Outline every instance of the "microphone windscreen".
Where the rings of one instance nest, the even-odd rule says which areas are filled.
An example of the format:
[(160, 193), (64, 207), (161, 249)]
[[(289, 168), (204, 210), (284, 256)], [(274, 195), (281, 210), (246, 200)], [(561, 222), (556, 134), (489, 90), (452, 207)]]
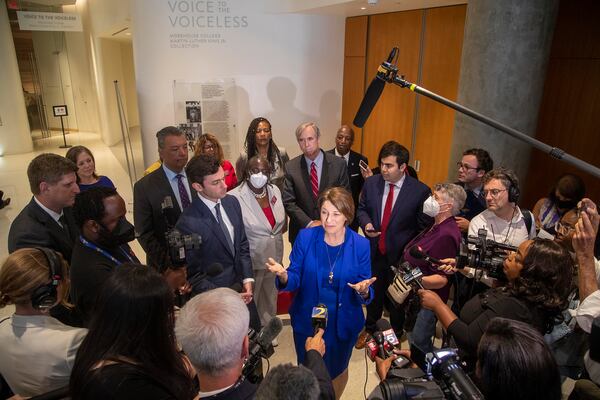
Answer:
[(418, 259), (423, 259), (424, 257), (424, 253), (420, 250), (418, 246), (414, 245), (416, 246), (412, 246), (409, 250), (409, 253), (413, 258)]
[(266, 348), (267, 346), (271, 345), (272, 342), (282, 330), (283, 326), (282, 320), (277, 317), (273, 317), (261, 331), (256, 341), (262, 348)]
[(354, 125), (360, 128), (362, 128), (366, 122), (369, 116), (382, 93), (385, 86), (385, 81), (375, 77), (372, 81), (367, 90), (360, 105), (353, 122)]
[(216, 263), (216, 262), (209, 265), (206, 270), (206, 275), (210, 277), (214, 277), (222, 273), (224, 269), (221, 263)]
[(382, 332), (387, 330), (392, 329), (392, 327), (389, 321), (385, 319), (381, 318), (376, 323), (376, 327), (377, 331), (381, 331)]

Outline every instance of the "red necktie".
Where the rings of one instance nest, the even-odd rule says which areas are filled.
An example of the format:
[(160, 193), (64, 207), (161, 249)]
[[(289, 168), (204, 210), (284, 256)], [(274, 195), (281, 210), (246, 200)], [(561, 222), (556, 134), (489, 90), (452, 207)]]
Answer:
[(384, 208), (383, 216), (381, 224), (381, 234), (379, 237), (378, 248), (382, 254), (386, 254), (386, 246), (385, 241), (387, 228), (389, 224), (392, 210), (393, 199), (394, 193), (394, 189), (395, 185), (390, 183), (389, 186), (389, 191), (386, 200)]
[(312, 162), (310, 171), (311, 183), (313, 197), (316, 199), (318, 196), (318, 180), (316, 166), (315, 162)]

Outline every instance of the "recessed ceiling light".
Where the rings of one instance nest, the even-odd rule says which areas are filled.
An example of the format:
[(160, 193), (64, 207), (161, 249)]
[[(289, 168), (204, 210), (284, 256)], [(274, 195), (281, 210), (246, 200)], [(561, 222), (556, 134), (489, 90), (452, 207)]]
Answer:
[(361, 7), (361, 10), (366, 10), (366, 7)]
[(131, 35), (131, 32), (126, 32), (125, 34), (129, 36)]

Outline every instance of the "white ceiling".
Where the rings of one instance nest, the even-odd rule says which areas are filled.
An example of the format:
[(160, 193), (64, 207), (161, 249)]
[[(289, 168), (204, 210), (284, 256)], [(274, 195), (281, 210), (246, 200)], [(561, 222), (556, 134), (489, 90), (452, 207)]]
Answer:
[(349, 17), (353, 16), (377, 14), (417, 9), (447, 6), (467, 3), (467, 0), (377, 0), (375, 4), (368, 4), (368, 0), (267, 0), (266, 11), (278, 13), (304, 13), (326, 15), (339, 15)]

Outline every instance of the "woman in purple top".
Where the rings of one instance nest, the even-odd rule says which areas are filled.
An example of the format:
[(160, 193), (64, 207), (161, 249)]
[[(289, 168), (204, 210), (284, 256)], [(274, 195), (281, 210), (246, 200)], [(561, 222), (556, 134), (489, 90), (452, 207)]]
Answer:
[[(405, 248), (403, 259), (413, 267), (419, 267), (423, 274), (422, 283), (426, 289), (430, 289), (437, 293), (444, 302), (448, 300), (450, 284), (444, 272), (438, 270), (436, 266), (424, 260), (415, 258), (410, 255), (410, 248), (417, 246), (425, 253), (437, 259), (454, 258), (457, 254), (460, 245), (461, 235), (458, 225), (453, 217), (458, 214), (463, 207), (466, 199), (466, 193), (461, 186), (450, 183), (441, 183), (434, 186), (433, 194), (423, 204), (423, 213), (434, 218), (434, 224), (414, 238)], [(436, 315), (431, 310), (420, 308), (414, 327), (409, 336), (410, 342), (418, 347), (425, 353), (431, 352), (433, 348), (431, 337), (435, 334), (435, 328), (437, 320)]]
[(65, 157), (74, 162), (78, 168), (77, 173), (77, 181), (80, 191), (85, 191), (91, 188), (100, 186), (104, 187), (115, 188), (114, 184), (108, 177), (97, 175), (95, 169), (95, 160), (91, 151), (85, 146), (78, 145), (69, 149)]

